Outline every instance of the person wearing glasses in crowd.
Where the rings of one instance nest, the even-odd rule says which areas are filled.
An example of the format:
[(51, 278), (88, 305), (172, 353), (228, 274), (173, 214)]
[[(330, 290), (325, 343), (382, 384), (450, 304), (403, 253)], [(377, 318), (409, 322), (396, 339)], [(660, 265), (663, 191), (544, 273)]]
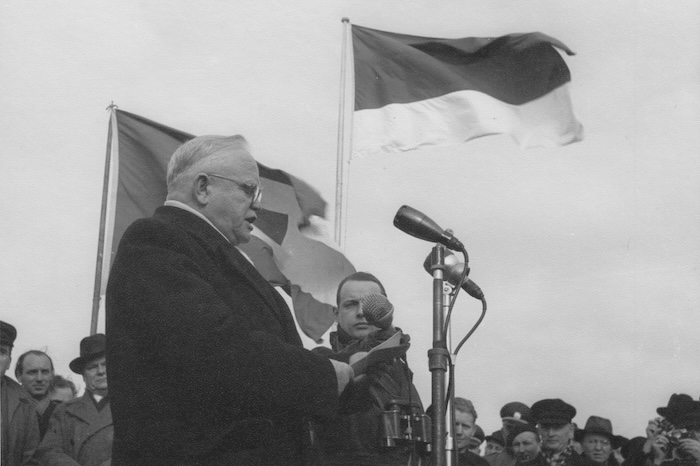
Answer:
[(303, 465), (308, 441), (310, 417), (336, 414), (340, 395), (354, 376), (351, 365), (332, 360), (304, 349), (289, 308), (275, 289), (266, 281), (236, 246), (248, 242), (261, 206), (260, 172), (244, 137), (200, 136), (185, 143), (173, 153), (167, 169), (167, 201), (150, 218), (135, 221), (123, 235), (110, 273), (106, 301), (107, 358), (110, 364), (110, 393), (115, 430), (113, 465), (206, 464), (237, 464)]

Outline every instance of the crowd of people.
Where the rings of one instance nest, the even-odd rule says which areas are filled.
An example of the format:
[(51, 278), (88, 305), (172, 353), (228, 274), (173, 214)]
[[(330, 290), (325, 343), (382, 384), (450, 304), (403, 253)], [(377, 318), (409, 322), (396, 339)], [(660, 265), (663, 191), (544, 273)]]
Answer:
[[(430, 465), (432, 407), (425, 408), (405, 360), (411, 339), (394, 324), (394, 309), (379, 278), (361, 271), (346, 277), (337, 288), (336, 331), (331, 334), (331, 348), (304, 349), (281, 288), (272, 287), (237, 246), (251, 240), (252, 225), (261, 209), (261, 192), (258, 168), (243, 137), (200, 136), (184, 144), (174, 152), (167, 170), (168, 200), (150, 218), (135, 221), (122, 237), (110, 274), (106, 302), (106, 334), (85, 336), (69, 369), (83, 378), (86, 390), (79, 398), (71, 381), (56, 374), (49, 354), (31, 350), (17, 357), (14, 380), (7, 375), (18, 331), (12, 324), (0, 321), (0, 369), (2, 376), (2, 465), (272, 465)], [(611, 421), (592, 414), (580, 430), (573, 422), (577, 409), (561, 399), (542, 399), (531, 406), (511, 401), (501, 408), (502, 429), (487, 436), (478, 425), (474, 402), (455, 396), (450, 411), (452, 437), (444, 439), (457, 464), (472, 466), (620, 466), (700, 465), (700, 402), (685, 394), (674, 394), (649, 423), (645, 435), (630, 440), (614, 434)]]

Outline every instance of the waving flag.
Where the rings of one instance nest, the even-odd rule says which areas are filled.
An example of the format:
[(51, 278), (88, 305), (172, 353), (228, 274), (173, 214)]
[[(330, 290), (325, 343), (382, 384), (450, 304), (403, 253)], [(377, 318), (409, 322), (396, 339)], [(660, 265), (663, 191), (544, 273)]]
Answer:
[[(285, 172), (258, 164), (262, 188), (265, 193), (255, 226), (253, 241), (239, 246), (251, 259), (264, 277), (274, 285), (281, 287), (292, 297), (297, 322), (306, 335), (317, 341), (335, 320), (332, 310), (337, 286), (342, 279), (355, 271), (344, 255), (327, 244), (304, 234), (306, 230), (313, 228), (313, 216), (324, 217), (327, 204), (315, 189), (303, 181)], [(136, 219), (153, 215), (153, 211), (164, 203), (167, 194), (166, 177), (167, 164), (175, 149), (194, 136), (118, 109), (114, 109), (111, 133), (111, 156), (117, 160), (114, 164), (118, 169), (114, 215), (112, 249), (114, 253), (125, 230)]]
[(412, 150), (423, 146), (452, 144), (491, 134), (509, 134), (523, 147), (565, 145), (582, 139), (582, 127), (573, 114), (567, 85), (571, 74), (556, 47), (573, 56), (572, 51), (559, 41), (540, 33), (512, 34), (496, 38), (439, 39), (391, 33), (352, 25), (355, 78), (355, 109), (353, 117), (353, 154), (360, 155), (378, 151), (394, 152)]

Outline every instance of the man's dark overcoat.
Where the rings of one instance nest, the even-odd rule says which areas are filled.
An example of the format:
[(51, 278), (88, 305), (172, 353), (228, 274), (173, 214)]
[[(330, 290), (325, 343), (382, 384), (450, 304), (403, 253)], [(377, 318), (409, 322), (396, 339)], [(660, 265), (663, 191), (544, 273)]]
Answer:
[(55, 410), (50, 420), (47, 432), (36, 453), (40, 465), (102, 465), (111, 459), (113, 439), (113, 421), (108, 401), (103, 399), (104, 406), (98, 408), (90, 394), (86, 391), (81, 397), (59, 404)]
[(305, 432), (304, 425), (309, 416), (334, 414), (338, 407), (337, 383), (334, 369), (328, 360), (303, 348), (288, 307), (284, 301), (245, 258), (223, 236), (204, 220), (181, 208), (165, 206), (157, 209), (153, 217), (136, 221), (124, 234), (113, 264), (107, 290), (106, 313), (107, 356), (110, 392), (115, 431), (113, 464), (300, 464)]

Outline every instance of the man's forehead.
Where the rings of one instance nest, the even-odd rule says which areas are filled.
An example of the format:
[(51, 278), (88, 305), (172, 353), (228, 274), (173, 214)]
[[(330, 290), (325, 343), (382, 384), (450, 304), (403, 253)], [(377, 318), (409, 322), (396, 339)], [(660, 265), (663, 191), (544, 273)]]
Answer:
[(44, 355), (30, 354), (25, 357), (23, 366), (26, 368), (30, 366), (35, 367), (46, 367), (50, 368), (51, 365), (48, 356)]
[(375, 293), (381, 293), (381, 289), (378, 284), (372, 281), (360, 281), (350, 280), (343, 284), (340, 294), (341, 301), (346, 301), (344, 300), (359, 298), (365, 295)]

